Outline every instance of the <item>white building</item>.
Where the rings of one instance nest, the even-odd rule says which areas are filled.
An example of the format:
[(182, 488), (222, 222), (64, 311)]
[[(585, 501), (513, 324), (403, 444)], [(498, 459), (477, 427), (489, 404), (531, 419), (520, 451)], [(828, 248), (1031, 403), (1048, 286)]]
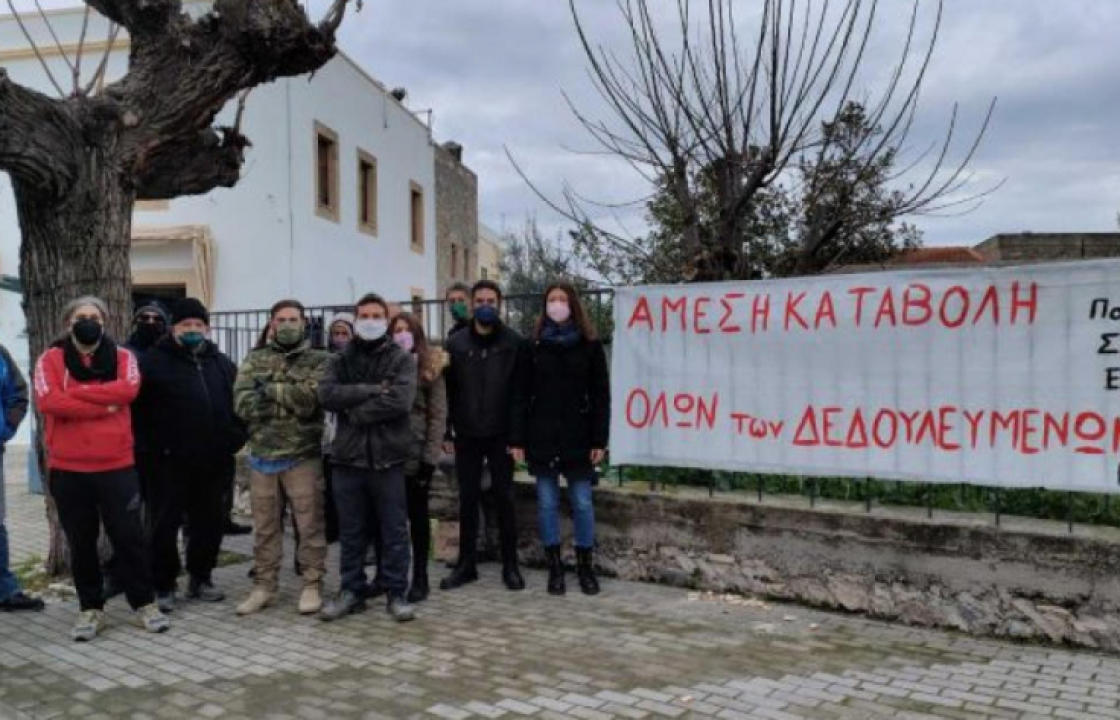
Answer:
[[(311, 78), (286, 78), (251, 91), (241, 128), (251, 142), (237, 187), (169, 201), (138, 203), (134, 217), (132, 271), (136, 296), (198, 296), (214, 310), (264, 309), (280, 298), (295, 297), (309, 305), (347, 304), (371, 290), (393, 300), (436, 296), (435, 150), (428, 128), (382, 85), (341, 52)], [(54, 96), (58, 94), (11, 16), (0, 16), (0, 64), (13, 80)], [(122, 36), (109, 48), (106, 20), (93, 13), (82, 67), (92, 69), (108, 51), (107, 82), (120, 76), (127, 70), (128, 40)], [(15, 205), (7, 175), (0, 172), (0, 275), (18, 275), (20, 241)], [(19, 295), (10, 291), (0, 291), (0, 338), (26, 370), (28, 357)], [(65, 90), (71, 77), (62, 54), (37, 13), (25, 13), (24, 22)], [(47, 12), (64, 50), (73, 55), (77, 45), (84, 9)], [(228, 107), (216, 124), (232, 124), (233, 107)], [(205, 9), (205, 3), (186, 3), (196, 13)]]

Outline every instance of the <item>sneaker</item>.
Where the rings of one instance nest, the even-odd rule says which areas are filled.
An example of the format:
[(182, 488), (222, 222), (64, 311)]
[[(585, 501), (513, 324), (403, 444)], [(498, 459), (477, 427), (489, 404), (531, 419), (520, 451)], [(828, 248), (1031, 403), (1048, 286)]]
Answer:
[(305, 585), (302, 589), (298, 603), (298, 610), (300, 614), (307, 615), (313, 614), (319, 612), (322, 608), (322, 602), (320, 588), (318, 583)]
[(135, 616), (139, 625), (144, 629), (152, 633), (162, 633), (166, 631), (170, 628), (170, 623), (168, 618), (161, 611), (157, 603), (151, 603), (140, 608), (135, 611)]
[(6, 612), (23, 611), (40, 611), (44, 609), (44, 604), (43, 600), (37, 597), (33, 597), (26, 595), (23, 591), (18, 591), (0, 603), (0, 611)]
[(324, 606), (319, 613), (320, 619), (324, 621), (332, 621), (348, 615), (364, 611), (367, 606), (364, 598), (350, 590), (342, 590), (336, 598)]
[(176, 608), (176, 594), (174, 590), (167, 592), (157, 593), (156, 600), (156, 604), (162, 613), (172, 613)]
[(236, 613), (243, 616), (255, 613), (272, 604), (275, 595), (270, 591), (259, 587), (254, 587), (249, 595), (236, 609)]
[(87, 610), (79, 613), (77, 620), (72, 629), (72, 639), (77, 642), (85, 642), (93, 640), (105, 628), (105, 616), (103, 611), (99, 610)]
[(404, 597), (395, 595), (390, 597), (387, 603), (386, 610), (397, 622), (407, 622), (415, 619), (415, 606), (407, 601)]
[(198, 600), (205, 602), (222, 602), (225, 598), (224, 593), (214, 587), (214, 585), (208, 580), (201, 580), (191, 579), (188, 589), (188, 598)]

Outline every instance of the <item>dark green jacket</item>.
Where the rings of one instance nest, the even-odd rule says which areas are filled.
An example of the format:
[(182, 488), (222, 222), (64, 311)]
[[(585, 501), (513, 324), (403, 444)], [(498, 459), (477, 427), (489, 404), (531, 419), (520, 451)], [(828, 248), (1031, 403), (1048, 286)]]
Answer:
[(285, 350), (273, 341), (268, 346), (251, 351), (240, 367), (234, 387), (235, 411), (248, 425), (250, 435), (249, 444), (251, 454), (262, 459), (301, 458), (316, 458), (320, 456), (323, 431), (323, 410), (318, 401), (318, 387), (329, 356), (325, 351), (312, 349), (307, 341), (293, 349)]

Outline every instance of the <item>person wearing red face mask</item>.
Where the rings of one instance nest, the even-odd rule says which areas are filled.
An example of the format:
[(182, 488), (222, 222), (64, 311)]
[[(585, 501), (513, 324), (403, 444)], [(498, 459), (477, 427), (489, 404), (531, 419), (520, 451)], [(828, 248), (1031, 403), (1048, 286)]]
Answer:
[(597, 480), (596, 466), (603, 461), (608, 440), (610, 392), (605, 351), (585, 313), (575, 287), (565, 281), (551, 284), (543, 295), (542, 311), (533, 336), (526, 373), (515, 394), (511, 445), (514, 458), (527, 461), (530, 473), (537, 478), (538, 524), (549, 568), (548, 591), (554, 595), (564, 594), (565, 587), (558, 513), (560, 475), (566, 478), (573, 517), (578, 578), (582, 592), (591, 595), (599, 593), (599, 585), (593, 570), (594, 524), (592, 489)]

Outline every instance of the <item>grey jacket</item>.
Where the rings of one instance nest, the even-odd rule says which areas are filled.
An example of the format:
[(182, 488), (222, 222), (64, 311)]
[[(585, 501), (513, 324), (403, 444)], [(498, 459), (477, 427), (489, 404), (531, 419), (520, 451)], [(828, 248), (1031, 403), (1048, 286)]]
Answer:
[(319, 402), (325, 410), (336, 413), (337, 426), (331, 449), (332, 463), (356, 468), (383, 469), (406, 462), (413, 453), (414, 441), (409, 418), (417, 390), (417, 370), (414, 358), (390, 340), (384, 338), (374, 344), (354, 339), (343, 353), (331, 357), (318, 388)]

